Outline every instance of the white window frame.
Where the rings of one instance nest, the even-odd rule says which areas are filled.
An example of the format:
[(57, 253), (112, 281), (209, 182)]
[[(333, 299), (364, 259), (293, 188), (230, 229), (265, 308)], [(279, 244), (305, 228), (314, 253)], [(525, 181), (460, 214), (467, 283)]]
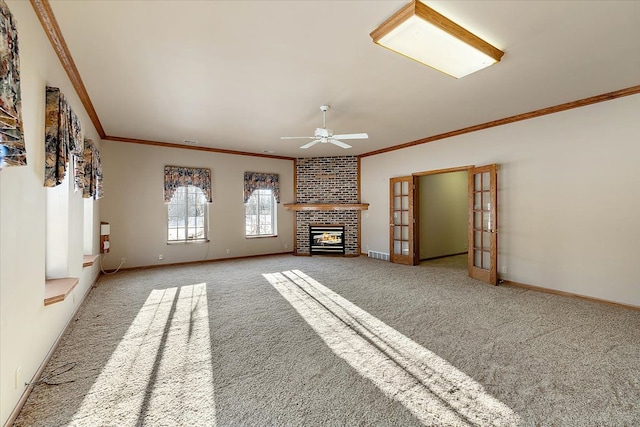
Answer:
[[(245, 238), (271, 237), (277, 237), (277, 204), (272, 189), (255, 189), (245, 205)], [(257, 207), (263, 198), (270, 198), (270, 212), (262, 215), (257, 211)], [(267, 225), (262, 222), (267, 219), (265, 218), (269, 217), (271, 225), (271, 231), (260, 231)], [(249, 223), (249, 218), (254, 216), (254, 220)], [(250, 212), (250, 209), (253, 209), (255, 213)]]
[[(206, 196), (200, 187), (190, 186), (179, 186), (175, 191), (170, 202), (167, 205), (167, 214), (166, 233), (167, 243), (171, 244), (176, 243), (203, 242), (209, 242), (208, 233), (208, 205)], [(171, 226), (171, 206), (179, 203), (184, 203), (184, 226)], [(200, 199), (199, 203), (195, 201), (196, 205), (202, 206), (202, 214), (195, 216), (189, 216), (189, 210), (193, 205), (194, 201), (192, 201), (191, 195)], [(203, 233), (195, 235), (189, 232), (195, 230), (201, 229)], [(178, 201), (177, 198), (181, 197), (186, 190), (186, 196), (183, 201)], [(202, 218), (202, 226), (198, 226), (197, 218)], [(184, 229), (184, 233), (182, 239), (180, 236), (180, 229)], [(194, 219), (196, 224), (190, 225), (190, 218)], [(172, 230), (175, 230), (175, 237), (172, 237)]]

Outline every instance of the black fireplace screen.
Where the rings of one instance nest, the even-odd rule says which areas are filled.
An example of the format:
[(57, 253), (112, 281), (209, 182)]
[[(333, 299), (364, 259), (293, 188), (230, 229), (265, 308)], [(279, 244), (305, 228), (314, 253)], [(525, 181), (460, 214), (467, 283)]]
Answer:
[(345, 236), (344, 230), (344, 226), (334, 225), (309, 225), (310, 235), (310, 255), (319, 254), (345, 254), (345, 244), (344, 240)]

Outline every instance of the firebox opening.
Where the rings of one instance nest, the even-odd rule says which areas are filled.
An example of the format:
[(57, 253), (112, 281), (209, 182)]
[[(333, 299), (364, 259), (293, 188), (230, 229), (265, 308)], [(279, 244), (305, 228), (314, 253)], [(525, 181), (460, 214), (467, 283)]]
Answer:
[(345, 229), (344, 225), (328, 225), (312, 224), (309, 226), (310, 242), (310, 255), (319, 254), (345, 254)]

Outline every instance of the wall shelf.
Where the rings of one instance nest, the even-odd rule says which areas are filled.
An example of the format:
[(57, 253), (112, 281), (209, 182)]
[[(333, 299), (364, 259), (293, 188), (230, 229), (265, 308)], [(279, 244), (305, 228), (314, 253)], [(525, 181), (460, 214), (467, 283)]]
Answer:
[(324, 211), (339, 210), (337, 211), (346, 210), (368, 210), (369, 204), (367, 203), (352, 203), (348, 204), (342, 203), (338, 204), (334, 203), (314, 204), (300, 203), (290, 203), (283, 206), (287, 209), (297, 211)]

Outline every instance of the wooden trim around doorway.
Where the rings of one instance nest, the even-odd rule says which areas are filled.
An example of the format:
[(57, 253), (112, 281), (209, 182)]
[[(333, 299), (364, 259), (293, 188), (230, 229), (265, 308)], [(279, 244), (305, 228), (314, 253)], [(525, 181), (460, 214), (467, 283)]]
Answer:
[(476, 166), (472, 165), (468, 165), (470, 166), (465, 166), (450, 168), (434, 170), (419, 172), (414, 173), (411, 175), (419, 177), (431, 175), (449, 173), (453, 172), (468, 171)]

